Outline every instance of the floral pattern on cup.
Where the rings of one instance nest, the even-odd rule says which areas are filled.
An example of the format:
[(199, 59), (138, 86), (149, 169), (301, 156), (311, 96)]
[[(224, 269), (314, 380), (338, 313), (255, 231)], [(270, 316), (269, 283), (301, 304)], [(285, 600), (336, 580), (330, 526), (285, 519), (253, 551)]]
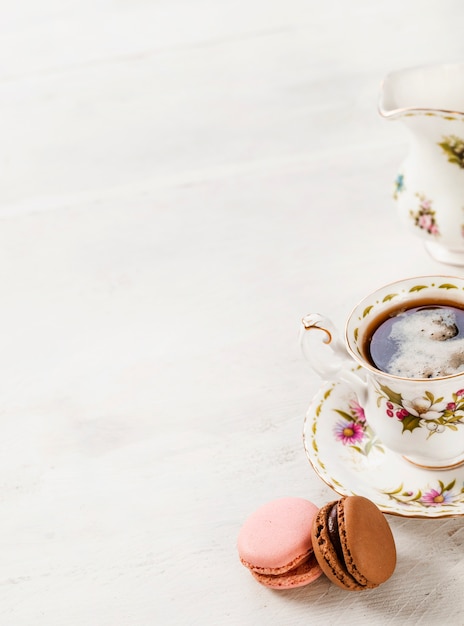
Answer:
[(342, 419), (337, 421), (334, 426), (333, 430), (336, 440), (349, 448), (362, 455), (366, 456), (374, 449), (384, 452), (383, 447), (371, 428), (366, 421), (364, 410), (362, 406), (353, 398), (348, 403), (347, 407), (348, 411), (340, 409), (333, 409)]
[(435, 237), (439, 237), (440, 233), (436, 219), (436, 213), (432, 208), (432, 201), (421, 194), (416, 194), (419, 200), (419, 207), (417, 211), (410, 210), (410, 215), (414, 222), (415, 226), (416, 226), (427, 233)]
[(455, 164), (460, 168), (464, 169), (464, 140), (454, 135), (448, 136), (442, 136), (442, 142), (438, 143), (438, 144), (442, 149), (447, 157), (449, 162)]
[(397, 488), (393, 490), (382, 490), (382, 492), (395, 502), (402, 505), (409, 506), (413, 505), (427, 508), (440, 507), (447, 505), (451, 506), (464, 503), (464, 486), (460, 490), (455, 488), (456, 484), (456, 479), (454, 479), (446, 485), (441, 479), (432, 484), (428, 484), (422, 489), (417, 489), (409, 490), (405, 488), (403, 483)]
[(459, 390), (452, 394), (451, 399), (447, 401), (442, 397), (436, 398), (431, 392), (427, 391), (420, 397), (406, 399), (400, 394), (381, 384), (378, 390), (379, 398), (378, 402), (385, 400), (385, 412), (388, 418), (399, 420), (402, 426), (402, 433), (411, 432), (417, 428), (426, 428), (429, 432), (427, 437), (444, 432), (447, 428), (457, 432), (459, 425), (464, 425), (464, 389)]

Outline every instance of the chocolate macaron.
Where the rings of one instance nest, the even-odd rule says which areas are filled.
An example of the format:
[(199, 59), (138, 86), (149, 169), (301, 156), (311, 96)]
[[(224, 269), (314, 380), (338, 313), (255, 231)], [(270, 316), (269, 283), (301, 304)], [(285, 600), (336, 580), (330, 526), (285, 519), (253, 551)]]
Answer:
[(315, 555), (322, 570), (330, 580), (343, 589), (354, 591), (374, 588), (385, 582), (393, 574), (396, 564), (396, 548), (390, 527), (384, 515), (372, 501), (360, 496), (345, 496), (339, 500), (331, 502), (320, 509), (314, 520), (312, 530), (312, 542)]

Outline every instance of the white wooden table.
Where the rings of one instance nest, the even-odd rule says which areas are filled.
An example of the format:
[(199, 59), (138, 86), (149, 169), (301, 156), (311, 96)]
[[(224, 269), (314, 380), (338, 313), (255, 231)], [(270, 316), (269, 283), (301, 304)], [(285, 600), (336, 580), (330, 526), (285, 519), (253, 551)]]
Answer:
[(239, 563), (234, 542), (244, 518), (266, 500), (285, 495), (306, 497), (321, 505), (336, 496), (314, 473), (305, 456), (301, 435), (306, 408), (321, 384), (302, 358), (297, 340), (300, 317), (310, 311), (321, 311), (340, 325), (358, 299), (384, 282), (418, 274), (461, 271), (435, 263), (399, 223), (391, 195), (396, 169), (405, 154), (407, 138), (401, 126), (381, 120), (376, 109), (380, 80), (392, 68), (461, 59), (464, 10), (456, 0), (374, 3), (367, 0), (320, 2), (313, 0), (26, 0), (17, 4), (2, 0), (0, 18), (0, 375), (0, 624), (7, 626), (79, 626), (369, 624), (463, 624), (464, 532), (462, 519), (430, 520), (390, 519), (400, 557), (394, 577), (377, 591), (349, 595), (323, 579), (308, 588), (278, 594), (259, 586)]

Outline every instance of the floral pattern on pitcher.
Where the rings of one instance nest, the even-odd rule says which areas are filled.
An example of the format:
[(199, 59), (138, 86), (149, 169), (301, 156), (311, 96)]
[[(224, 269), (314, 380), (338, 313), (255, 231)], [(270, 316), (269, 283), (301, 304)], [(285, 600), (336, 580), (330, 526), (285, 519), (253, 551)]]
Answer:
[(402, 193), (405, 189), (404, 175), (400, 172), (395, 179), (394, 184), (394, 188), (393, 197), (396, 201), (398, 198), (400, 193)]
[(418, 428), (426, 428), (429, 432), (427, 438), (443, 432), (447, 429), (457, 431), (459, 426), (464, 424), (464, 388), (453, 393), (450, 401), (445, 401), (443, 397), (436, 398), (431, 392), (426, 391), (423, 396), (410, 399), (406, 399), (400, 394), (381, 384), (378, 390), (378, 406), (385, 400), (385, 413), (388, 418), (397, 420), (401, 423), (403, 435), (407, 431), (411, 432)]
[(423, 489), (417, 488), (409, 490), (401, 483), (399, 487), (393, 490), (382, 490), (381, 492), (400, 505), (410, 506), (414, 505), (427, 508), (441, 507), (446, 504), (450, 506), (464, 503), (464, 486), (460, 489), (456, 489), (456, 479), (454, 479), (446, 485), (441, 479), (432, 484), (427, 484)]
[(442, 142), (438, 143), (438, 144), (442, 149), (447, 157), (449, 162), (457, 165), (462, 169), (464, 169), (464, 140), (454, 135), (442, 137)]
[(333, 409), (342, 419), (336, 422), (333, 430), (336, 440), (349, 448), (362, 455), (366, 456), (374, 449), (384, 452), (383, 447), (371, 428), (366, 421), (364, 410), (362, 406), (354, 398), (349, 401), (347, 407), (348, 411), (340, 409)]
[(421, 194), (416, 194), (419, 200), (419, 207), (417, 211), (410, 210), (410, 215), (416, 226), (431, 235), (436, 237), (440, 235), (440, 233), (436, 219), (436, 213), (432, 208), (432, 201)]

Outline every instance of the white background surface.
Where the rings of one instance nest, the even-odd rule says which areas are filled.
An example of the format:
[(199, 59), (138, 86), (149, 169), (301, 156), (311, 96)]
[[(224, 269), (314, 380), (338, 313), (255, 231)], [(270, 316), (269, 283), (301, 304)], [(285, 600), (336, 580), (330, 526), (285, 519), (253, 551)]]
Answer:
[(234, 544), (242, 521), (261, 503), (284, 494), (306, 497), (321, 505), (336, 496), (313, 472), (305, 456), (301, 436), (305, 409), (321, 384), (301, 356), (297, 341), (300, 318), (309, 311), (321, 311), (341, 325), (354, 304), (369, 291), (388, 281), (423, 273), (461, 273), (429, 259), (423, 248), (399, 223), (391, 195), (394, 176), (408, 146), (402, 126), (380, 119), (376, 109), (380, 81), (389, 70), (420, 63), (463, 60), (464, 7), (459, 0), (316, 2), (312, 0), (46, 0), (1, 3), (0, 19), (0, 412), (0, 624), (74, 626), (372, 624), (464, 624), (462, 520), (390, 520), (398, 548), (398, 567), (392, 579), (377, 590), (356, 594), (345, 593), (322, 578), (308, 588), (280, 593), (261, 588), (239, 562)]

